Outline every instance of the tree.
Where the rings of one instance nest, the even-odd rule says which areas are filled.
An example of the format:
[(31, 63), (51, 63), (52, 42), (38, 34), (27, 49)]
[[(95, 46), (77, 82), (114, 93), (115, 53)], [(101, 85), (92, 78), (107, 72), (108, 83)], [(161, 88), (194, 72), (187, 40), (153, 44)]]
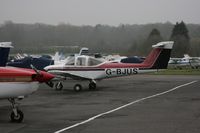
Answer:
[(195, 38), (191, 39), (190, 51), (189, 54), (192, 56), (198, 56), (199, 58), (200, 54), (200, 51), (199, 53), (200, 49), (200, 38)]
[(152, 45), (154, 45), (158, 43), (159, 42), (163, 41), (163, 39), (159, 31), (159, 29), (158, 31), (155, 27), (150, 33), (148, 37), (141, 48), (141, 51), (145, 56), (147, 52), (148, 53), (152, 48)]
[(183, 21), (180, 23), (177, 22), (172, 31), (172, 33), (170, 39), (170, 40), (174, 41), (174, 45), (172, 53), (173, 58), (174, 57), (181, 57), (185, 54), (189, 52), (190, 44), (190, 38), (188, 34), (188, 30), (184, 22)]

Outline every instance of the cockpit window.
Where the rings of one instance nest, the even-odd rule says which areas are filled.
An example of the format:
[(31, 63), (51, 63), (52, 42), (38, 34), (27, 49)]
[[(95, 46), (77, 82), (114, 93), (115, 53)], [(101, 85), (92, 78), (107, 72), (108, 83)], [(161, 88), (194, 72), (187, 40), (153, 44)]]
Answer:
[(80, 57), (72, 57), (69, 59), (68, 60), (65, 65), (69, 65), (82, 66), (94, 66), (99, 64), (103, 62), (102, 60), (91, 57), (86, 56), (82, 56)]
[(88, 61), (88, 66), (92, 66), (97, 65), (103, 62), (101, 61), (93, 58), (89, 58)]
[(79, 66), (86, 66), (86, 59), (87, 58), (79, 57), (77, 59), (76, 65)]
[(76, 58), (73, 57), (69, 58), (65, 65), (74, 65), (75, 59)]

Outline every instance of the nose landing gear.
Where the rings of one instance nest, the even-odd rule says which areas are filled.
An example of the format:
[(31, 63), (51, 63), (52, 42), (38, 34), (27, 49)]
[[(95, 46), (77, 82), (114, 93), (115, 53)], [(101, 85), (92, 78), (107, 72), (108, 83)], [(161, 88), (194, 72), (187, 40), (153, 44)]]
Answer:
[(9, 101), (12, 105), (12, 111), (10, 116), (11, 122), (20, 123), (23, 121), (24, 115), (22, 111), (18, 109), (17, 104), (18, 103), (16, 103), (14, 98), (7, 99), (9, 100)]
[(61, 91), (63, 89), (63, 85), (62, 82), (58, 82), (55, 86), (55, 89), (59, 91)]

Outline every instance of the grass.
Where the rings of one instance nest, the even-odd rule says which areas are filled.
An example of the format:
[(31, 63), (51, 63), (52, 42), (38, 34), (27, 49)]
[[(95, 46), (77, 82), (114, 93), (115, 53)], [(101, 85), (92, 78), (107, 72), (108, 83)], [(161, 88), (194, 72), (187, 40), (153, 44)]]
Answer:
[(194, 69), (186, 68), (184, 69), (173, 69), (159, 70), (158, 72), (154, 72), (150, 74), (159, 75), (200, 75), (200, 69)]

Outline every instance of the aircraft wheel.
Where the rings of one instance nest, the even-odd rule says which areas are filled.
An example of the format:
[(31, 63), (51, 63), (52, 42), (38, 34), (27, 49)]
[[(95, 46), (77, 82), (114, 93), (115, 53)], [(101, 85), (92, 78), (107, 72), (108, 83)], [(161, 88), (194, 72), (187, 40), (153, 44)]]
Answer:
[(91, 90), (95, 90), (96, 88), (96, 83), (92, 82), (90, 83), (89, 84), (89, 89)]
[(59, 82), (55, 85), (55, 89), (60, 91), (61, 90), (63, 89), (63, 84), (60, 82)]
[(82, 86), (80, 84), (76, 84), (74, 87), (74, 91), (78, 92), (82, 90)]
[(11, 120), (11, 122), (21, 123), (23, 121), (24, 115), (22, 111), (21, 110), (17, 110), (17, 117), (14, 112), (15, 111), (12, 111), (10, 116)]

